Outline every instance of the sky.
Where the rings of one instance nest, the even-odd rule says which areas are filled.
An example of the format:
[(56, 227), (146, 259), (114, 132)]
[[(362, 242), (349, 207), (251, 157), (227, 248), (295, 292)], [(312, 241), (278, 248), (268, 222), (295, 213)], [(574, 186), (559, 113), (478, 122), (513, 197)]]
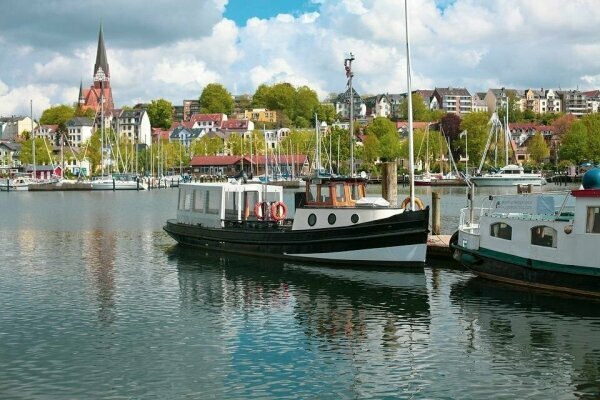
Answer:
[[(353, 52), (354, 87), (362, 95), (406, 92), (406, 66), (404, 0), (177, 0), (29, 0), (1, 0), (0, 22), (0, 116), (28, 115), (32, 99), (34, 118), (50, 106), (75, 103), (81, 80), (85, 88), (91, 85), (99, 28), (103, 25), (115, 105), (124, 106), (164, 98), (179, 106), (184, 99), (197, 99), (207, 84), (215, 82), (223, 85), (233, 94), (253, 94), (258, 85), (288, 82), (296, 86), (307, 85), (316, 91), (323, 101), (329, 94), (345, 91), (344, 57)], [(500, 87), (515, 88), (600, 89), (600, 8), (596, 0), (409, 0), (409, 19), (412, 89), (432, 89), (436, 87), (465, 87), (472, 93)]]

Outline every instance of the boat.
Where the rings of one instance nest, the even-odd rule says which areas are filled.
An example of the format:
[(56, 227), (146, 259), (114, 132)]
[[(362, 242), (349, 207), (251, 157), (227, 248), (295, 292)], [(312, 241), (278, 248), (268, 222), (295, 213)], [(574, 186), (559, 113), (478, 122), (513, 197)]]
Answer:
[(306, 182), (306, 191), (296, 193), (294, 218), (287, 218), (288, 207), (283, 200), (283, 187), (257, 183), (230, 182), (218, 183), (181, 183), (179, 189), (179, 199), (176, 219), (167, 220), (164, 230), (181, 245), (234, 253), (319, 262), (368, 265), (423, 265), (425, 260), (429, 215), (429, 209), (415, 210), (390, 206), (386, 199), (366, 197), (366, 179), (359, 177), (315, 177)]
[(127, 174), (114, 174), (110, 175), (99, 177), (91, 181), (91, 190), (147, 190), (147, 185), (138, 177)]
[[(514, 164), (509, 164), (508, 149), (508, 145), (511, 141), (510, 134), (510, 129), (508, 125), (508, 121), (505, 122), (504, 134), (505, 152), (505, 165), (499, 169), (497, 168), (487, 173), (481, 172), (487, 156), (488, 151), (492, 142), (492, 138), (498, 138), (502, 125), (496, 113), (493, 113), (490, 122), (490, 128), (487, 141), (476, 175), (469, 178), (474, 185), (479, 187), (500, 186), (506, 187), (522, 185), (543, 186), (547, 181), (542, 177), (541, 173), (529, 172), (525, 172), (522, 166)], [(497, 153), (493, 159), (497, 160)]]
[(547, 183), (540, 173), (525, 172), (523, 167), (515, 164), (509, 164), (495, 171), (476, 176), (470, 177), (470, 179), (477, 187), (504, 186), (512, 186), (525, 185), (540, 186)]
[(7, 179), (2, 183), (0, 185), (0, 191), (28, 191), (30, 186), (35, 182), (30, 176), (26, 175), (18, 175), (11, 179)]
[(597, 259), (597, 249), (600, 245), (600, 169), (594, 169), (584, 176), (583, 189), (552, 193), (552, 192), (514, 195), (489, 196), (480, 208), (471, 207), (461, 210), (458, 230), (451, 240), (454, 258), (476, 274), (486, 278), (505, 282), (582, 295), (600, 297), (600, 264)]

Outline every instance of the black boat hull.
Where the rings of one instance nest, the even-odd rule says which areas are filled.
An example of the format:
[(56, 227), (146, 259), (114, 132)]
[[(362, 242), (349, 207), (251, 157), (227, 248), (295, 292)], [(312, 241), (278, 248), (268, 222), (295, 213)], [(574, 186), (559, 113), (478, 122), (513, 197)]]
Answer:
[(212, 228), (195, 225), (181, 224), (172, 219), (167, 222), (163, 229), (181, 245), (225, 251), (235, 253), (333, 263), (371, 265), (424, 265), (428, 231), (429, 209), (417, 211), (407, 211), (384, 219), (346, 227), (323, 229), (292, 230), (277, 224), (252, 224), (240, 223), (222, 228)]

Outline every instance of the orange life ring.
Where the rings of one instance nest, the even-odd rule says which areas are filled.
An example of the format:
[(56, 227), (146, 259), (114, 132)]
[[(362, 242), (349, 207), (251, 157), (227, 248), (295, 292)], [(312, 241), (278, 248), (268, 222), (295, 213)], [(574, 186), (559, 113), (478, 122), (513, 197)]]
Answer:
[(272, 218), (276, 221), (280, 221), (286, 218), (287, 214), (287, 207), (284, 202), (280, 201), (277, 201), (271, 205), (271, 212)]
[(260, 202), (260, 201), (255, 204), (254, 209), (254, 213), (257, 219), (260, 220), (264, 220), (266, 216), (266, 211), (268, 206), (266, 202)]
[[(414, 199), (415, 207), (418, 207), (419, 210), (424, 210), (425, 208), (423, 201), (416, 197)], [(410, 197), (406, 197), (408, 198), (405, 198), (400, 207), (404, 209), (409, 205), (411, 201)]]

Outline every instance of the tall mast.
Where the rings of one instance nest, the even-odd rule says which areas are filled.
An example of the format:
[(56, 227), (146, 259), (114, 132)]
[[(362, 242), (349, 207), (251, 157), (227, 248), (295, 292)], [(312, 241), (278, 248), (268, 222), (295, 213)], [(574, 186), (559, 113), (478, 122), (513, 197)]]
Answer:
[(506, 106), (505, 127), (505, 166), (509, 164), (509, 150), (510, 132), (508, 123), (509, 119), (508, 117), (509, 105), (509, 98), (507, 94), (506, 99)]
[(346, 75), (348, 79), (348, 83), (350, 98), (350, 113), (349, 115), (350, 119), (349, 123), (350, 137), (350, 176), (354, 176), (354, 131), (353, 127), (354, 113), (354, 100), (352, 83), (353, 73), (351, 69), (351, 65), (354, 58), (353, 54), (350, 51), (349, 57), (345, 59), (344, 66), (345, 64)]
[(35, 179), (37, 178), (36, 171), (35, 149), (35, 139), (34, 124), (33, 119), (32, 104), (32, 100), (30, 100), (30, 109), (31, 127), (32, 147), (32, 152), (33, 172), (33, 177), (31, 178)]
[(413, 126), (412, 103), (411, 77), (410, 56), (409, 36), (408, 15), (408, 1), (405, 0), (405, 16), (406, 38), (406, 49), (407, 71), (407, 86), (408, 108), (408, 130), (409, 152), (409, 177), (410, 199), (410, 206), (411, 210), (415, 210), (415, 200), (414, 177), (414, 159)]

